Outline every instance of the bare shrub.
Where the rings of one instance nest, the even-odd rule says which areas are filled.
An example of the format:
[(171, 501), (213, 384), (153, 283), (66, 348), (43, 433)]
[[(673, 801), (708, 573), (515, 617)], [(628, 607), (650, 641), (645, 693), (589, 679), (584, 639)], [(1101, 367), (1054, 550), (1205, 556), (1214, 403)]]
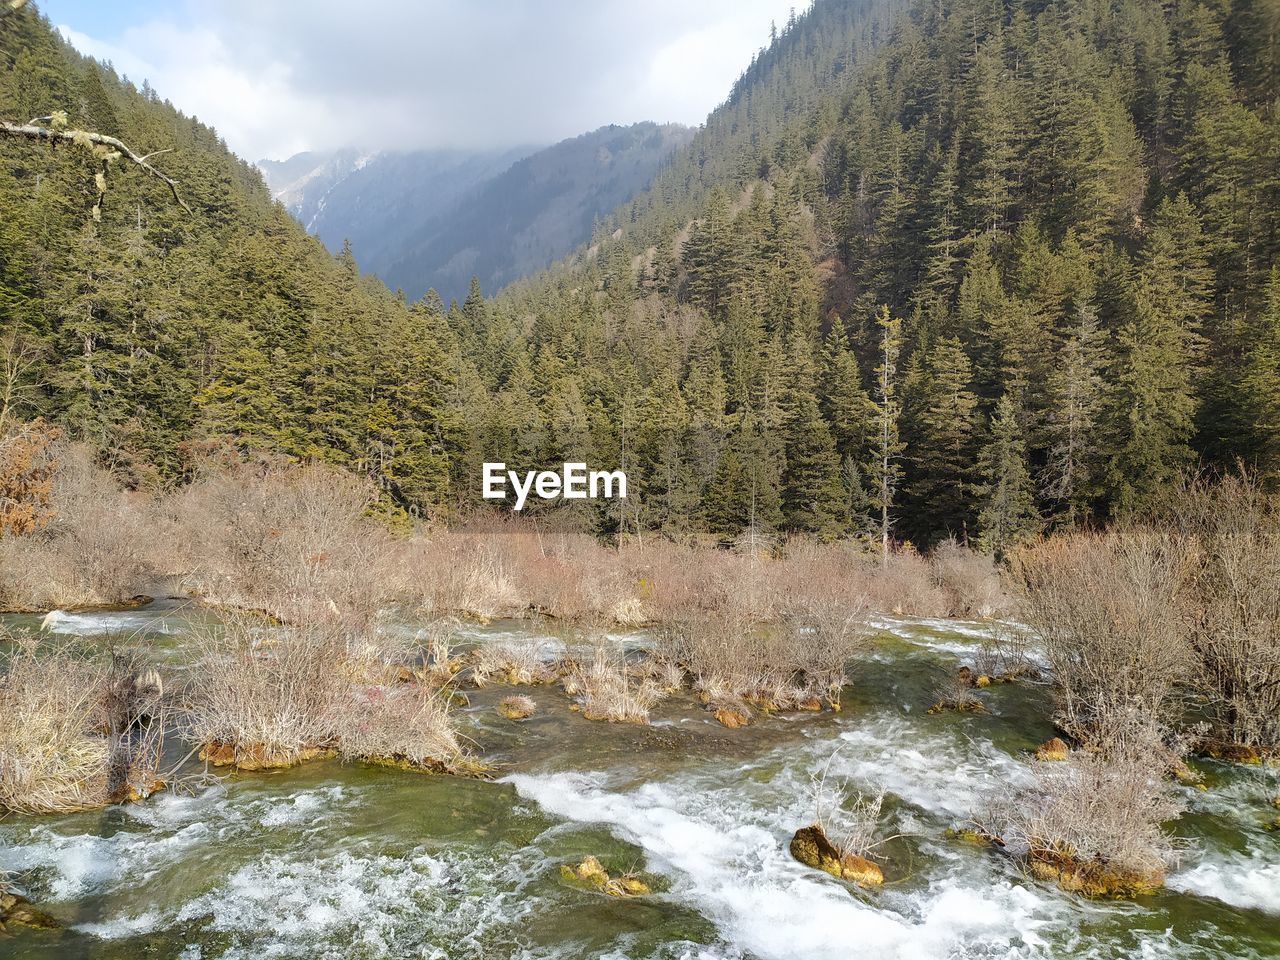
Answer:
[(1177, 850), (1173, 838), (1162, 826), (1182, 813), (1182, 804), (1167, 777), (1180, 757), (1181, 745), (1169, 745), (1150, 718), (1131, 710), (1123, 716), (1111, 716), (1107, 738), (1091, 750), (1073, 751), (1065, 761), (1032, 761), (1032, 784), (996, 802), (977, 819), (986, 833), (999, 837), (1012, 852), (1025, 857), (1036, 876), (1055, 880), (1067, 889), (1098, 896), (1129, 895), (1148, 892), (1162, 884), (1165, 869)]
[(1035, 678), (1039, 677), (1039, 669), (1033, 656), (1031, 640), (1026, 631), (1019, 627), (1005, 624), (994, 624), (980, 637), (974, 657), (976, 674), (994, 678), (1012, 680), (1024, 677)]
[(662, 692), (651, 680), (633, 678), (629, 673), (626, 662), (620, 652), (610, 650), (606, 641), (596, 642), (590, 660), (574, 667), (568, 688), (580, 691), (581, 714), (587, 719), (604, 721), (647, 724), (650, 709), (662, 698)]
[(946, 616), (950, 611), (950, 602), (945, 590), (940, 587), (935, 578), (929, 561), (914, 550), (907, 548), (896, 551), (889, 556), (887, 564), (878, 567), (879, 560), (868, 560), (864, 575), (866, 592), (872, 608), (897, 615), (932, 616)]
[(991, 556), (971, 550), (953, 540), (947, 540), (935, 548), (931, 556), (934, 577), (946, 595), (948, 611), (951, 615), (961, 617), (991, 618), (1000, 615), (1009, 608), (1009, 601), (1004, 591), (999, 570)]
[(473, 771), (477, 765), (466, 755), (453, 728), (447, 695), (411, 684), (394, 687), (356, 688), (340, 703), (337, 710), (338, 746), (341, 757), (449, 772)]
[(138, 594), (152, 577), (144, 546), (147, 540), (148, 502), (144, 495), (126, 493), (108, 472), (95, 466), (84, 448), (58, 443), (45, 454), (54, 459), (42, 523), (21, 535), (0, 537), (0, 606), (10, 609), (38, 609), (119, 602)]
[(173, 557), (189, 588), (212, 601), (250, 609), (261, 609), (289, 623), (336, 621), (368, 623), (387, 599), (384, 574), (392, 558), (390, 532), (363, 514), (374, 493), (369, 485), (349, 474), (320, 465), (249, 464), (213, 472), (180, 491), (165, 504), (177, 536), (190, 547), (190, 555)]
[(936, 703), (928, 709), (930, 713), (938, 713), (946, 711), (980, 713), (985, 711), (985, 706), (974, 690), (974, 681), (972, 673), (966, 667), (958, 671), (946, 670), (935, 685), (933, 694)]
[(814, 815), (814, 825), (820, 829), (842, 859), (851, 856), (868, 858), (875, 849), (892, 838), (883, 836), (882, 813), (885, 791), (869, 794), (852, 789), (845, 778), (832, 778), (829, 765), (837, 754), (833, 753), (819, 770), (811, 775), (810, 794)]
[(1187, 540), (1188, 566), (1181, 606), (1197, 664), (1197, 684), (1210, 699), (1211, 722), (1216, 737), (1237, 745), (1263, 750), (1280, 749), (1280, 504), (1246, 476), (1228, 476), (1214, 484), (1201, 477), (1192, 480), (1170, 499), (1167, 516)]
[[(53, 481), (58, 468), (58, 447), (59, 431), (39, 420), (16, 426), (0, 434), (0, 536), (17, 536), (32, 533), (47, 525), (56, 515), (53, 492)], [(0, 417), (0, 428), (6, 421)]]
[(437, 530), (416, 536), (397, 546), (392, 570), (395, 596), (414, 611), (438, 617), (452, 613), (488, 621), (499, 616), (520, 614), (524, 605), (512, 577), (515, 561), (505, 553), (509, 545), (505, 539), (474, 533)]
[(211, 630), (195, 637), (196, 657), (186, 701), (183, 736), (203, 748), (204, 755), (214, 763), (232, 763), (244, 767), (287, 766), (336, 744), (352, 683), (346, 668), (348, 641), (339, 631), (315, 626), (262, 631), (246, 620), (234, 620), (221, 632)]
[(1012, 567), (1023, 594), (1025, 619), (1035, 637), (1041, 642), (1051, 666), (1058, 696), (1058, 722), (1069, 734), (1086, 743), (1104, 734), (1112, 718), (1138, 708), (1162, 723), (1176, 712), (1175, 685), (1190, 676), (1192, 656), (1177, 598), (1184, 556), (1173, 536), (1146, 529), (1130, 528), (1102, 534), (1070, 533), (1016, 552)]

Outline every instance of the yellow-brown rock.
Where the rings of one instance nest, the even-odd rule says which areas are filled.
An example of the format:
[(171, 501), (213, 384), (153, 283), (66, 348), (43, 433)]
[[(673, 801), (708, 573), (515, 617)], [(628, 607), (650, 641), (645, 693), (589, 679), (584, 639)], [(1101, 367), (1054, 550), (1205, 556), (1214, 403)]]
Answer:
[(749, 722), (749, 716), (745, 711), (731, 707), (720, 707), (713, 712), (714, 718), (724, 726), (730, 729), (737, 729), (746, 726)]
[(1055, 881), (1062, 889), (1092, 898), (1107, 899), (1129, 899), (1154, 893), (1163, 885), (1163, 874), (1159, 872), (1145, 873), (1116, 869), (1098, 860), (1080, 860), (1069, 853), (1053, 849), (1033, 849), (1029, 856), (1031, 874), (1039, 879)]
[(820, 825), (815, 825), (799, 829), (790, 841), (789, 850), (794, 859), (806, 865), (862, 886), (877, 886), (883, 883), (883, 873), (879, 865), (863, 857), (853, 854), (842, 855), (829, 840)]
[(1043, 761), (1064, 761), (1068, 759), (1069, 751), (1068, 745), (1060, 737), (1054, 737), (1039, 746), (1036, 751), (1036, 759)]
[(11, 925), (45, 929), (52, 929), (59, 926), (58, 922), (51, 916), (35, 907), (25, 898), (12, 892), (0, 891), (0, 931)]
[(616, 878), (611, 877), (597, 858), (593, 856), (589, 856), (578, 865), (562, 864), (560, 868), (561, 876), (566, 882), (617, 897), (645, 895), (651, 892), (651, 887), (635, 874), (625, 874)]

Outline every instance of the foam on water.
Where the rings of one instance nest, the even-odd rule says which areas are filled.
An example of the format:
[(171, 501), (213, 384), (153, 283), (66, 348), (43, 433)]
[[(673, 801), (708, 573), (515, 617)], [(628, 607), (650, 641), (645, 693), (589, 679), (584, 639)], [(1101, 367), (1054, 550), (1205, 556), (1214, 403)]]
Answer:
[(1226, 855), (1215, 853), (1209, 854), (1194, 866), (1176, 873), (1168, 879), (1167, 884), (1171, 889), (1219, 900), (1236, 907), (1258, 910), (1270, 914), (1280, 916), (1280, 861), (1273, 850), (1270, 854), (1254, 848), (1251, 852)]
[(0, 850), (7, 868), (16, 872), (40, 871), (47, 875), (47, 899), (57, 902), (138, 885), (160, 869), (183, 859), (200, 847), (258, 834), (265, 830), (302, 825), (318, 828), (321, 815), (353, 802), (350, 790), (338, 785), (301, 791), (292, 795), (264, 797), (243, 793), (232, 799), (222, 787), (210, 788), (195, 796), (164, 794), (149, 803), (113, 808), (111, 815), (121, 811), (143, 829), (117, 829), (109, 835), (60, 832), (39, 822), (25, 829), (4, 829), (0, 834)]
[(1027, 767), (993, 745), (988, 739), (963, 737), (957, 732), (931, 732), (923, 722), (887, 714), (865, 719), (840, 732), (837, 744), (814, 739), (812, 743), (813, 764), (825, 762), (826, 756), (832, 756), (831, 771), (872, 788), (880, 787), (934, 814), (959, 821), (971, 816), (993, 790), (1004, 789), (1028, 780)]
[(274, 855), (236, 871), (215, 889), (183, 906), (175, 919), (178, 923), (199, 923), (207, 930), (231, 935), (232, 947), (219, 955), (224, 958), (290, 956), (329, 957), (403, 955), (406, 942), (415, 944), (414, 956), (441, 957), (459, 949), (481, 957), (494, 939), (512, 944), (512, 930), (529, 909), (516, 882), (518, 861), (501, 866), (487, 861), (479, 863), (419, 853), (406, 857), (344, 852), (334, 856), (307, 859)]
[[(578, 822), (605, 824), (647, 852), (651, 868), (674, 875), (673, 893), (688, 899), (717, 924), (724, 937), (747, 954), (764, 958), (845, 958), (854, 944), (862, 956), (927, 960), (978, 947), (989, 955), (1013, 957), (1035, 953), (1045, 944), (1038, 932), (1062, 911), (1047, 909), (1048, 901), (1034, 890), (1000, 880), (969, 886), (945, 875), (923, 895), (898, 897), (887, 890), (864, 900), (852, 895), (845, 885), (796, 863), (786, 850), (785, 837), (744, 818), (742, 804), (732, 802), (731, 790), (707, 791), (704, 781), (649, 783), (627, 792), (609, 791), (601, 777), (565, 773), (536, 776), (519, 774), (507, 778), (522, 795), (537, 801), (547, 811)], [(756, 808), (761, 819), (768, 815), (784, 819), (776, 810)]]
[(188, 629), (189, 624), (180, 617), (154, 612), (132, 611), (71, 612), (60, 610), (53, 610), (42, 620), (42, 627), (52, 634), (84, 637), (118, 633), (123, 634), (146, 633), (176, 635)]

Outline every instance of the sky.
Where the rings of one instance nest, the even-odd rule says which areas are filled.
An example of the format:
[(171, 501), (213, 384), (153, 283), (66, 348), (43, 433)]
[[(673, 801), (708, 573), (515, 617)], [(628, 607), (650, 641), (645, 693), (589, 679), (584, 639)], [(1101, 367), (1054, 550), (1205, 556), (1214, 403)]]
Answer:
[(365, 0), (172, 0), (34, 0), (49, 19), (81, 52), (110, 62), (138, 86), (146, 78), (161, 97), (216, 128), (233, 150), (248, 160), (282, 159), (302, 151), (355, 147), (366, 151), (433, 148), (489, 148), (551, 143), (611, 123), (627, 124), (643, 120), (700, 124), (768, 38), (771, 21), (781, 28), (793, 6), (802, 12), (809, 0)]

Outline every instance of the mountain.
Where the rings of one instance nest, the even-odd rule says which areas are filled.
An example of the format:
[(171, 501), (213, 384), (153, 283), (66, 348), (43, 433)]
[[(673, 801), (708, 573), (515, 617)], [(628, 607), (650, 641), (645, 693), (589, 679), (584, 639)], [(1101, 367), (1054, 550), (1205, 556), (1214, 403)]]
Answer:
[(535, 149), (519, 147), (495, 151), (471, 151), (455, 150), (363, 153), (353, 150), (299, 154), (284, 161), (261, 160), (258, 164), (272, 193), (309, 232), (318, 237), (336, 254), (348, 240), (362, 268), (380, 274), (399, 256), (422, 225), (451, 215), (469, 193)]
[(592, 224), (645, 187), (672, 155), (691, 140), (694, 131), (681, 125), (645, 123), (625, 127), (607, 126), (529, 155), (460, 198), (453, 208), (420, 220), (415, 230), (364, 255), (358, 243), (353, 243), (357, 258), (394, 288), (402, 288), (412, 300), (434, 287), (445, 299), (464, 297), (471, 276), (479, 277), (483, 289), (494, 290), (546, 267), (591, 238)]
[[(997, 553), (1047, 527), (1097, 523), (1155, 510), (1188, 466), (1247, 467), (1280, 482), (1280, 109), (1280, 10), (1245, 0), (819, 0), (759, 54), (688, 144), (654, 166), (638, 194), (613, 183), (621, 158), (655, 136), (607, 130), (567, 143), (561, 161), (528, 157), (472, 189), (448, 232), (428, 222), (387, 278), (416, 292), (435, 270), (450, 285), (474, 270), (492, 287), (549, 258), (550, 238), (580, 229), (584, 242), (568, 257), (486, 299), (477, 289), (449, 308), (429, 296), (408, 306), (344, 253), (333, 256), (274, 204), (258, 172), (229, 154), (214, 132), (68, 49), (28, 8), (0, 19), (8, 58), (0, 58), (0, 116), (34, 117), (65, 109), (70, 124), (122, 136), (173, 175), (194, 212), (186, 215), (158, 182), (120, 160), (111, 163), (103, 202), (94, 181), (103, 160), (83, 146), (5, 141), (0, 180), (0, 309), (20, 415), (53, 418), (139, 485), (189, 476), (204, 450), (266, 450), (345, 465), (373, 477), (387, 511), (480, 510), (480, 464), (498, 460), (519, 471), (578, 461), (628, 472), (627, 500), (536, 506), (549, 520), (609, 534), (882, 536), (923, 546), (965, 538)], [(625, 199), (591, 229), (587, 208), (616, 190)]]

